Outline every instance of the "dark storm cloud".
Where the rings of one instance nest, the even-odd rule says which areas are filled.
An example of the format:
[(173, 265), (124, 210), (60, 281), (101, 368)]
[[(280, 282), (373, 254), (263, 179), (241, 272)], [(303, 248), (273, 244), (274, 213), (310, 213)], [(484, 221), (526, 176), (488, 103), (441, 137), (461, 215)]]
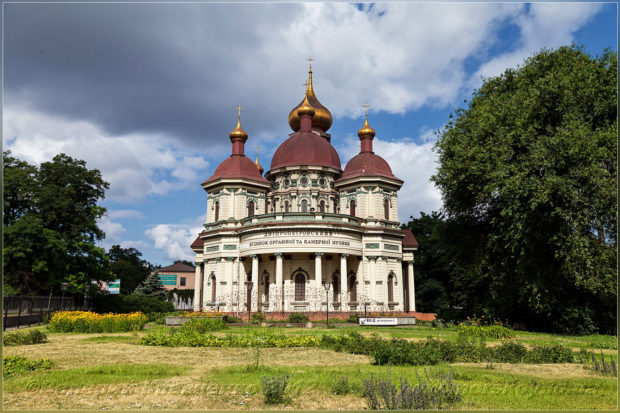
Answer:
[[(269, 27), (278, 27), (297, 9), (298, 5), (172, 4), (6, 4), (5, 9), (5, 104), (28, 107), (67, 118), (89, 120), (113, 135), (135, 132), (162, 133), (179, 138), (189, 144), (223, 138), (234, 126), (235, 115), (234, 108), (239, 104), (256, 106), (244, 112), (244, 120), (258, 130), (270, 130), (275, 122), (270, 114), (282, 117), (288, 108), (286, 99), (279, 99), (281, 107), (268, 105), (265, 97), (257, 98), (265, 86), (260, 84), (260, 68), (252, 69), (252, 53), (260, 49), (262, 39), (269, 34)], [(296, 101), (301, 90), (288, 98)]]

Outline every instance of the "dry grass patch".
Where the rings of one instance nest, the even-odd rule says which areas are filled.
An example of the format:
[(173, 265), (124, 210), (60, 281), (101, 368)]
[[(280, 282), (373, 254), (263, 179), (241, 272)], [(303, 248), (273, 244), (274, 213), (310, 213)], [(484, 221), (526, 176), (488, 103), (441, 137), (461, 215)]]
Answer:
[(591, 370), (582, 365), (565, 363), (566, 364), (527, 364), (521, 363), (517, 364), (509, 363), (483, 363), (454, 363), (453, 366), (473, 367), (483, 369), (488, 369), (490, 365), (495, 370), (507, 373), (524, 376), (531, 376), (540, 378), (551, 379), (580, 378), (595, 377)]

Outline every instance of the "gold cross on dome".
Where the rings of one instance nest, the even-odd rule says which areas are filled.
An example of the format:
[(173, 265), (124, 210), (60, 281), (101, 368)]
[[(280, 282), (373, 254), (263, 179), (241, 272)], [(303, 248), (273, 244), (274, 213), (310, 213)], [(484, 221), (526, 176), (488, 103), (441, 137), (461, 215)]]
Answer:
[(238, 110), (238, 120), (240, 120), (240, 118), (241, 110), (245, 109), (243, 108), (239, 105), (236, 109)]
[(311, 66), (313, 60), (315, 60), (311, 57), (310, 56), (307, 60), (309, 63), (310, 70), (311, 70)]
[(366, 102), (363, 106), (363, 107), (365, 110), (365, 116), (367, 117), (368, 110), (369, 106)]
[(309, 84), (309, 82), (307, 81), (305, 82), (301, 85), (305, 86), (306, 91), (307, 91)]
[(255, 148), (254, 146), (256, 153), (257, 157), (258, 155), (259, 149), (260, 149), (259, 145), (255, 145)]

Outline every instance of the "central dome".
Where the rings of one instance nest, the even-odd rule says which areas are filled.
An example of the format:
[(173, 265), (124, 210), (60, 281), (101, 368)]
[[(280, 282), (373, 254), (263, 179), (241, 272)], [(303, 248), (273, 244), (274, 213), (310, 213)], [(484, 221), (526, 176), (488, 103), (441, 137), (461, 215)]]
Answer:
[[(309, 103), (316, 111), (312, 117), (312, 126), (317, 128), (324, 132), (325, 132), (332, 126), (333, 118), (329, 110), (320, 103), (314, 92), (312, 82), (312, 71), (310, 67), (309, 73), (309, 77), (307, 85), (306, 95)], [(300, 118), (298, 112), (303, 103), (303, 99), (300, 104), (293, 108), (289, 114), (288, 119), (289, 124), (293, 131), (297, 132), (300, 128)]]
[(294, 134), (280, 145), (273, 156), (271, 163), (271, 170), (282, 167), (289, 166), (300, 165), (323, 166), (341, 170), (341, 163), (338, 154), (329, 141), (313, 132), (303, 131)]

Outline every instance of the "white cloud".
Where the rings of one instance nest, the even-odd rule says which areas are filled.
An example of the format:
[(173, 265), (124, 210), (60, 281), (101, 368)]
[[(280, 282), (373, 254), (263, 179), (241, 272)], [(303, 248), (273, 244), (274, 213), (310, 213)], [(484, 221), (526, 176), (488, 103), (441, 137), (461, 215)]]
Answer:
[(107, 211), (106, 213), (110, 218), (111, 219), (141, 219), (143, 218), (143, 214), (139, 211), (135, 210), (110, 210), (112, 211)]
[(99, 219), (97, 223), (99, 228), (105, 233), (105, 238), (99, 242), (99, 245), (107, 250), (114, 244), (120, 244), (122, 235), (126, 233), (126, 230), (123, 225), (119, 223), (112, 220), (112, 217), (106, 214)]
[(481, 84), (481, 79), (499, 75), (510, 67), (515, 67), (522, 64), (527, 57), (531, 56), (543, 48), (555, 48), (569, 44), (574, 40), (573, 33), (579, 29), (601, 10), (603, 3), (570, 3), (546, 2), (544, 3), (531, 3), (529, 12), (524, 8), (513, 20), (519, 27), (521, 31), (520, 46), (514, 51), (502, 54), (481, 65), (477, 72), (473, 75), (468, 83), (471, 88), (478, 88)]
[[(172, 191), (186, 189), (196, 185), (199, 180), (199, 172), (204, 173), (209, 164), (203, 157), (188, 153), (172, 145), (170, 137), (154, 134), (134, 134), (122, 136), (112, 136), (105, 133), (91, 122), (68, 120), (29, 110), (14, 107), (4, 111), (4, 132), (6, 137), (5, 148), (11, 150), (16, 157), (37, 164), (50, 160), (57, 154), (61, 152), (86, 161), (88, 168), (100, 170), (104, 179), (111, 184), (106, 196), (113, 200), (123, 202), (136, 202), (142, 200), (149, 194), (166, 194)], [(169, 172), (175, 180), (171, 181), (161, 177)]]
[(202, 230), (204, 221), (204, 216), (200, 216), (190, 223), (184, 224), (159, 224), (149, 229), (145, 233), (146, 237), (154, 242), (154, 248), (164, 251), (167, 259), (174, 260), (182, 259), (191, 261), (196, 257), (190, 247), (191, 244)]

